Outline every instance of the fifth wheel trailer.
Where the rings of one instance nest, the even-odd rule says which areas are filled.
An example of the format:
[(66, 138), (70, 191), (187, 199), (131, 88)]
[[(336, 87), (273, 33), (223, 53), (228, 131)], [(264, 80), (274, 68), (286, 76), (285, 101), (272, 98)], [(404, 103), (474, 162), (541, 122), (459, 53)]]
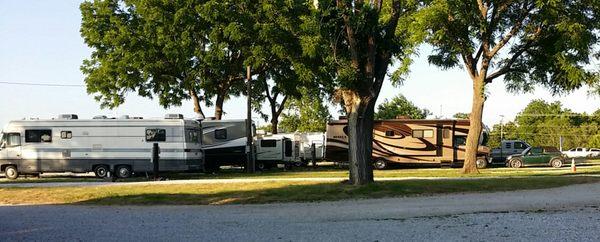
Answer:
[[(424, 120), (402, 119), (394, 119), (390, 120), (374, 120), (372, 145), (373, 149), (372, 158), (375, 169), (385, 169), (391, 164), (405, 164), (455, 166), (464, 162), (465, 156), (466, 138), (469, 131), (469, 120)], [(346, 119), (331, 121), (327, 124), (325, 158), (332, 161), (348, 162), (348, 124)], [(488, 138), (487, 129), (481, 135), (477, 158), (477, 166), (482, 169), (489, 164), (490, 160), (489, 156), (490, 150), (486, 145)]]
[(200, 170), (203, 166), (203, 156), (201, 144), (201, 133), (199, 123), (193, 120), (173, 119), (156, 119), (152, 120), (134, 119), (108, 119), (104, 118), (87, 120), (77, 119), (76, 115), (61, 115), (58, 119), (44, 120), (29, 120), (11, 121), (4, 128), (0, 134), (0, 171), (5, 173), (8, 178), (16, 178), (20, 173), (27, 174), (37, 174), (47, 172), (94, 172), (99, 177), (106, 177), (110, 171), (118, 177), (126, 178), (135, 172), (146, 172), (154, 170), (151, 161), (151, 151), (153, 143), (158, 143), (160, 148), (160, 171), (177, 171)]

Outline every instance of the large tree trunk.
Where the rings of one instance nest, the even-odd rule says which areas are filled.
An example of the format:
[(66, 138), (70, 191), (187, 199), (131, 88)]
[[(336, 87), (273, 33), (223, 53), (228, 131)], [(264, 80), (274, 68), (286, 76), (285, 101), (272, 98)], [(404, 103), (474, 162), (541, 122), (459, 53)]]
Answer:
[(218, 94), (215, 103), (215, 119), (220, 120), (222, 119), (223, 111), (223, 107), (225, 96), (224, 94)]
[(201, 107), (200, 103), (200, 99), (197, 93), (194, 89), (192, 89), (189, 91), (194, 105), (194, 112), (203, 118), (205, 118), (205, 116)]
[(479, 145), (480, 137), (482, 130), (482, 117), (485, 99), (485, 94), (484, 89), (485, 85), (484, 76), (480, 76), (473, 80), (473, 87), (472, 108), (470, 116), (470, 123), (469, 132), (467, 137), (466, 148), (466, 152), (465, 159), (463, 167), (463, 173), (477, 173), (478, 171), (476, 165), (477, 153)]
[(278, 117), (273, 117), (271, 120), (271, 130), (272, 134), (277, 134), (278, 132)]
[(363, 185), (373, 182), (372, 151), (373, 124), (375, 99), (360, 97), (356, 93), (349, 91), (345, 91), (344, 96), (344, 101), (348, 117), (349, 162), (350, 178), (350, 183), (354, 185)]

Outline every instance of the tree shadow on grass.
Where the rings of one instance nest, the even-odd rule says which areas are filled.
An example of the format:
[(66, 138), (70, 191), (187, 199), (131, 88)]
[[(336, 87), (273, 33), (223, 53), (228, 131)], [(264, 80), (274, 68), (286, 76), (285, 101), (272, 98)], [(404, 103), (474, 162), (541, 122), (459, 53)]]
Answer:
[(108, 193), (107, 196), (97, 197), (73, 203), (77, 205), (214, 205), (237, 204), (253, 204), (299, 202), (332, 201), (350, 199), (380, 198), (406, 196), (423, 196), (439, 194), (474, 192), (491, 192), (549, 188), (558, 187), (567, 185), (600, 182), (600, 177), (541, 177), (519, 178), (496, 178), (472, 180), (421, 180), (383, 181), (363, 186), (355, 186), (338, 183), (328, 183), (291, 185), (273, 188), (250, 190), (235, 190), (211, 193), (201, 193), (202, 186), (197, 186), (190, 190), (176, 193), (164, 192), (154, 192), (131, 194)]

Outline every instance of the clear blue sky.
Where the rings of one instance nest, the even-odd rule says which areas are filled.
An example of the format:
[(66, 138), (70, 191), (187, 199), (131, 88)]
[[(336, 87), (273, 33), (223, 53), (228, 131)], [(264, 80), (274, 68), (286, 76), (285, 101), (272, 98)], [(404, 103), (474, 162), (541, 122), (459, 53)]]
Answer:
[[(83, 85), (83, 76), (79, 69), (83, 59), (87, 58), (92, 51), (86, 47), (79, 33), (80, 17), (78, 6), (81, 1), (61, 0), (57, 1), (27, 0), (0, 0), (0, 81), (36, 83), (51, 83)], [(101, 110), (99, 106), (83, 87), (49, 87), (21, 86), (0, 84), (0, 128), (10, 120), (28, 117), (50, 118), (62, 113), (77, 113), (82, 119), (101, 114), (116, 116), (125, 114), (147, 117), (161, 117), (166, 113), (181, 113), (189, 117), (195, 116), (190, 101), (181, 106), (166, 110), (159, 106), (157, 101), (139, 98), (134, 94), (129, 95), (125, 104), (114, 110)], [(457, 112), (469, 112), (470, 108), (472, 90), (470, 81), (464, 70), (443, 71), (426, 63), (426, 48), (422, 49), (420, 57), (416, 58), (410, 75), (402, 87), (395, 88), (388, 81), (382, 90), (379, 102), (401, 93), (418, 105), (430, 109), (434, 114), (450, 117)], [(484, 121), (488, 126), (500, 121), (500, 115), (505, 115), (505, 120), (512, 119), (530, 100), (538, 98), (550, 101), (559, 100), (567, 107), (578, 112), (593, 112), (600, 107), (600, 99), (596, 97), (588, 97), (585, 89), (560, 97), (553, 97), (542, 88), (538, 88), (534, 93), (518, 95), (509, 94), (505, 91), (503, 82), (499, 80), (490, 85), (488, 89), (490, 94), (485, 106)], [(244, 98), (233, 98), (225, 104), (225, 118), (245, 118)], [(205, 108), (206, 114), (212, 116), (213, 108)]]

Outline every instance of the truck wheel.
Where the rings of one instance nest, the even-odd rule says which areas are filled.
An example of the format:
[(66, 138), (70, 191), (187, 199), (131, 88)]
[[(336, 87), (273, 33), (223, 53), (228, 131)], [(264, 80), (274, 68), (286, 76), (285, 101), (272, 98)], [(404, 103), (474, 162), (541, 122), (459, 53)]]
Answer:
[(520, 168), (522, 167), (522, 163), (521, 160), (517, 159), (513, 159), (511, 160), (510, 161), (510, 167), (515, 168)]
[(476, 159), (476, 168), (479, 169), (485, 169), (487, 167), (488, 163), (486, 159), (480, 157)]
[(106, 165), (97, 165), (93, 170), (97, 178), (102, 178), (102, 179), (107, 177), (109, 169), (108, 168)]
[(374, 164), (374, 167), (379, 170), (381, 170), (386, 169), (388, 165), (385, 159), (377, 159)]
[(5, 174), (8, 179), (14, 179), (18, 178), (19, 174), (17, 169), (16, 166), (7, 166), (5, 169)]
[(119, 165), (116, 169), (116, 176), (119, 178), (127, 178), (131, 177), (132, 173), (132, 171), (131, 167), (124, 165), (120, 166)]
[(552, 167), (557, 168), (561, 168), (563, 165), (563, 161), (561, 159), (555, 158), (553, 159), (552, 159), (550, 163)]

